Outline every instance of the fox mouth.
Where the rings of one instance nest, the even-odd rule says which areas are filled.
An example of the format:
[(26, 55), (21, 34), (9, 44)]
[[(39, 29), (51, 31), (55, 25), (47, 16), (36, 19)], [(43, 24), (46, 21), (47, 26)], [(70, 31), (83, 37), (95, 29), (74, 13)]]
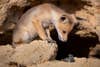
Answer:
[(68, 37), (64, 38), (60, 36), (58, 37), (60, 41), (66, 42), (68, 38), (66, 38)]

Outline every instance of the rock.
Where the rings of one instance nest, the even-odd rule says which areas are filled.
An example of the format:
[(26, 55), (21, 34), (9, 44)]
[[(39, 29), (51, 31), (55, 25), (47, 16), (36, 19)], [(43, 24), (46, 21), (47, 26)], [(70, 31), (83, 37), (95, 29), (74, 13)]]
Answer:
[(89, 56), (92, 57), (96, 57), (94, 56), (100, 57), (100, 44), (97, 44), (95, 47), (90, 49), (90, 50)]
[(10, 62), (10, 58), (13, 53), (13, 48), (9, 45), (5, 46), (0, 46), (0, 67), (8, 67), (8, 65), (6, 65)]
[(26, 2), (26, 0), (0, 0), (0, 27), (6, 18), (7, 17), (7, 13), (8, 9), (15, 5), (23, 7), (21, 6), (26, 6), (24, 5)]
[(96, 34), (98, 35), (98, 39), (100, 43), (100, 25), (99, 25), (97, 26), (96, 27)]
[(38, 41), (34, 41), (29, 44), (20, 44), (22, 45), (15, 47), (17, 48), (12, 48), (12, 46), (8, 45), (4, 46), (0, 46), (0, 67), (18, 67), (18, 65), (23, 66), (25, 66), (35, 64), (42, 63), (46, 61), (53, 60), (55, 59), (57, 51), (57, 44), (55, 43), (49, 43), (46, 41), (40, 41), (36, 40)]
[(99, 1), (99, 6), (96, 7), (97, 9), (95, 13), (97, 25), (96, 26), (96, 32), (99, 38), (99, 42), (100, 40), (100, 3)]
[(42, 63), (49, 60), (55, 59), (56, 54), (57, 52), (56, 53), (57, 49), (57, 44), (55, 43), (49, 43), (46, 41), (40, 41), (36, 40), (38, 41), (33, 41), (32, 43), (28, 44), (23, 44), (19, 46), (16, 47), (15, 52), (11, 57), (11, 62), (14, 63), (15, 63), (23, 65), (27, 66), (25, 65), (30, 65), (35, 64)]

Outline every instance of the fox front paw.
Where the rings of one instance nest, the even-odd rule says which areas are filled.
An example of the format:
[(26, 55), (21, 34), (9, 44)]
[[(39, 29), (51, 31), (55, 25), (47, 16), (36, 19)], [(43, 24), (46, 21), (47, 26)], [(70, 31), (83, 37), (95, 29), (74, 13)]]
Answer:
[(47, 43), (55, 43), (57, 42), (51, 39), (45, 39), (49, 42)]

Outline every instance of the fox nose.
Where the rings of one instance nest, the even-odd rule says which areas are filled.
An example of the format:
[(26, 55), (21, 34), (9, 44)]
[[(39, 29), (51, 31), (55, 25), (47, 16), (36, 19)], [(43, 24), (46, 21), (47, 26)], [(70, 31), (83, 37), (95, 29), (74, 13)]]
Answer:
[(64, 35), (66, 32), (67, 31), (63, 31)]

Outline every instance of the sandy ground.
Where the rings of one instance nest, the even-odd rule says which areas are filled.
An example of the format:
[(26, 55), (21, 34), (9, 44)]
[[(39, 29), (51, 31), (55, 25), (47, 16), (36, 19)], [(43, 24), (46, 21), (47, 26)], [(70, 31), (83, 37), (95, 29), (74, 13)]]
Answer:
[(88, 58), (90, 59), (82, 58), (76, 58), (75, 60), (77, 61), (70, 63), (71, 62), (58, 61), (52, 61), (43, 63), (38, 65), (28, 66), (29, 67), (100, 67), (100, 60), (98, 59)]
[[(7, 46), (0, 46), (0, 67), (100, 67), (100, 59), (96, 58), (79, 58), (75, 57), (75, 62), (70, 62), (72, 63), (68, 62), (67, 62), (59, 60), (53, 60), (49, 61), (49, 59), (45, 57), (53, 57), (51, 56), (52, 54), (53, 53), (49, 53), (51, 51), (52, 52), (51, 49), (51, 47), (48, 52), (48, 49), (50, 47), (47, 46), (45, 47), (47, 47), (45, 51), (45, 48), (42, 46), (41, 48), (39, 44), (39, 46), (40, 50), (39, 48), (40, 51), (39, 52), (37, 51), (36, 55), (33, 53), (32, 54), (32, 50), (34, 52), (35, 48), (31, 46), (34, 46), (32, 45), (28, 45), (28, 46), (27, 48), (27, 45), (26, 45), (22, 47), (24, 49), (21, 49), (17, 48), (20, 50), (16, 51), (15, 52), (16, 57), (13, 58), (17, 58), (17, 56), (22, 57), (22, 59), (17, 59), (13, 61), (17, 61), (19, 64), (19, 61), (21, 61), (25, 60), (23, 61), (26, 62), (26, 65), (24, 64), (18, 66), (18, 64), (14, 63), (16, 64), (12, 63), (14, 64), (10, 64), (10, 61), (12, 61), (10, 57), (12, 56), (13, 57), (12, 55), (14, 55), (14, 49), (9, 45), (5, 45)], [(38, 63), (37, 60), (38, 59), (39, 59), (39, 61), (43, 60), (47, 60), (40, 63)], [(31, 62), (32, 60), (31, 58), (33, 58), (33, 62), (34, 61), (37, 62), (37, 63), (37, 64), (35, 64)], [(26, 56), (23, 55), (24, 53), (27, 54), (27, 53), (31, 56), (26, 55)], [(37, 56), (40, 56), (41, 54), (42, 58), (38, 58), (37, 59)], [(44, 44), (47, 42), (41, 42), (41, 41), (39, 42)], [(33, 50), (31, 49), (29, 49), (30, 47), (34, 49)], [(21, 50), (22, 52), (23, 53), (20, 52)], [(36, 50), (38, 47), (37, 45), (37, 47)], [(54, 49), (53, 47), (52, 49)], [(33, 55), (34, 57), (32, 57)], [(20, 62), (22, 63), (24, 62)], [(47, 54), (49, 55), (46, 55)], [(27, 62), (28, 61), (30, 62)], [(29, 65), (30, 64), (32, 65)]]

